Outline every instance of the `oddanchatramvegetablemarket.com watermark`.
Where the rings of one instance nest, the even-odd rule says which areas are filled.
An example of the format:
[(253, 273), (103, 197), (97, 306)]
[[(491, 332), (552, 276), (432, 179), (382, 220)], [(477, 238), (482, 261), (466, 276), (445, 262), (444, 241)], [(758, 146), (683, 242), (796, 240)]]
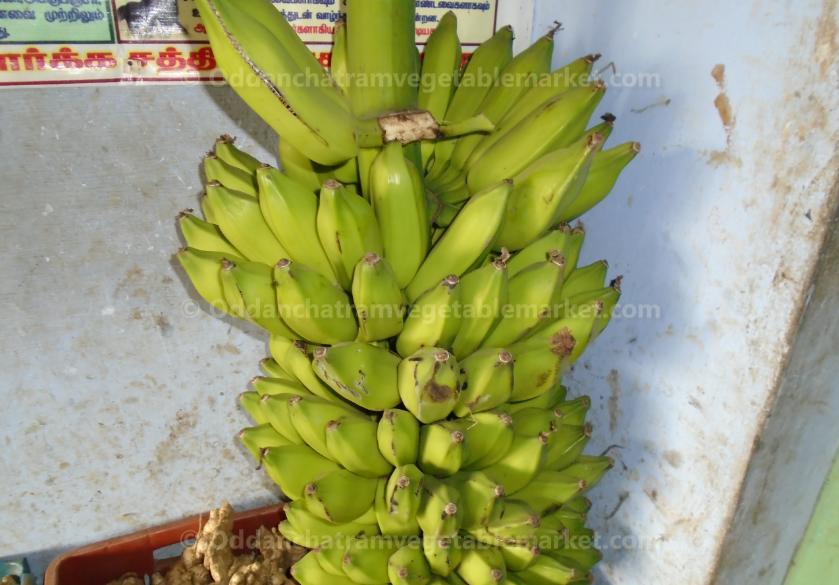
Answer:
[[(308, 301), (304, 303), (278, 306), (270, 303), (244, 305), (238, 309), (242, 317), (254, 319), (304, 319), (308, 318), (317, 319), (350, 318), (358, 314), (368, 318), (392, 318), (397, 316), (403, 319), (416, 319), (422, 322), (431, 322), (436, 319), (450, 317), (468, 319), (493, 317), (493, 311), (489, 306), (458, 303), (447, 305), (418, 305), (410, 310), (403, 305), (381, 304), (377, 305), (355, 306), (348, 303), (318, 304)], [(567, 301), (552, 305), (528, 304), (503, 304), (495, 318), (532, 319), (546, 322), (561, 319), (609, 318), (613, 320), (657, 320), (661, 318), (661, 306), (654, 304), (619, 303), (609, 309), (596, 302), (573, 306)], [(218, 317), (230, 314), (229, 307), (202, 303), (187, 298), (182, 304), (182, 315), (191, 318), (206, 312)]]

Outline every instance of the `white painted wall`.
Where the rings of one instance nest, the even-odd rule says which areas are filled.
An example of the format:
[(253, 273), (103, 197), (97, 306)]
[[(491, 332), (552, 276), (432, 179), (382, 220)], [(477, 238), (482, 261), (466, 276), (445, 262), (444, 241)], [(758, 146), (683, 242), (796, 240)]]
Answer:
[[(639, 139), (644, 148), (607, 202), (584, 218), (589, 235), (585, 258), (609, 258), (614, 273), (625, 275), (623, 303), (659, 305), (660, 319), (615, 321), (573, 374), (572, 389), (593, 393), (596, 412), (595, 447), (622, 446), (612, 452), (621, 464), (596, 491), (595, 515), (608, 549), (599, 582), (617, 585), (705, 585), (710, 579), (759, 430), (771, 401), (829, 215), (828, 197), (837, 177), (837, 17), (835, 0), (794, 2), (583, 2), (536, 0), (535, 36), (559, 19), (566, 27), (558, 36), (558, 64), (589, 52), (603, 52), (602, 67), (612, 61), (624, 84), (614, 77), (602, 109), (619, 116), (611, 144)], [(733, 120), (726, 129), (714, 101), (723, 90), (730, 99)], [(655, 87), (632, 87), (625, 83), (642, 74), (658, 75)], [(724, 88), (710, 74), (717, 63), (725, 66)], [(626, 535), (641, 546), (624, 546), (609, 539)]]
[[(585, 219), (590, 232), (586, 258), (609, 257), (615, 274), (624, 273), (625, 303), (659, 304), (661, 319), (616, 321), (573, 375), (575, 390), (593, 393), (597, 420), (595, 447), (622, 444), (617, 454), (627, 469), (613, 473), (596, 493), (596, 513), (603, 519), (624, 491), (629, 497), (613, 518), (599, 522), (606, 536), (630, 534), (648, 550), (608, 550), (603, 583), (705, 585), (787, 343), (787, 339), (825, 223), (827, 192), (835, 171), (836, 109), (835, 2), (753, 3), (572, 2), (536, 0), (536, 35), (558, 18), (567, 28), (558, 39), (563, 59), (599, 50), (623, 72), (659, 74), (660, 88), (612, 88), (603, 107), (620, 115), (613, 143), (638, 138), (645, 147), (609, 201)], [(202, 510), (224, 499), (251, 506), (274, 496), (234, 443), (233, 434), (247, 422), (235, 407), (235, 396), (256, 372), (256, 358), (265, 353), (264, 340), (250, 329), (183, 308), (192, 294), (170, 259), (178, 245), (174, 214), (197, 203), (200, 155), (221, 131), (236, 134), (270, 160), (274, 140), (227, 89), (155, 87), (4, 90), (0, 96), (0, 260), (7, 276), (0, 280), (0, 310), (5, 323), (0, 338), (0, 399), (7, 406), (0, 425), (0, 464), (6, 472), (0, 498), (0, 556), (73, 546)], [(716, 63), (723, 63), (735, 120), (728, 139), (713, 102), (720, 90), (709, 74)], [(670, 104), (630, 113), (667, 98)]]

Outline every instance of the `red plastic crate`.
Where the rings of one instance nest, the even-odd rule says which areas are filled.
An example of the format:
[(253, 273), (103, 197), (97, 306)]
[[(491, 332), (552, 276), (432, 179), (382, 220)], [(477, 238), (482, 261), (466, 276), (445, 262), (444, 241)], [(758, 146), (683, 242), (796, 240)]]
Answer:
[[(51, 562), (45, 574), (45, 585), (103, 585), (128, 573), (135, 573), (141, 576), (163, 570), (172, 564), (177, 559), (155, 559), (154, 553), (159, 549), (185, 542), (193, 538), (208, 515), (204, 514), (87, 546), (62, 555)], [(235, 552), (242, 552), (246, 544), (261, 526), (276, 527), (284, 517), (282, 504), (234, 514), (233, 543), (242, 543), (242, 548)]]

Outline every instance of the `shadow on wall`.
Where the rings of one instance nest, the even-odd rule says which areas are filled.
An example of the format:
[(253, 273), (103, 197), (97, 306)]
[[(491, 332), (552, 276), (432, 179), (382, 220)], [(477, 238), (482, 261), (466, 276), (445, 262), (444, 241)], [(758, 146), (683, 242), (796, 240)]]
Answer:
[[(681, 453), (650, 442), (651, 427), (677, 414), (664, 410), (660, 394), (674, 392), (689, 394), (690, 388), (650, 388), (651, 372), (677, 370), (681, 354), (691, 349), (672, 333), (674, 325), (701, 319), (691, 308), (695, 292), (688, 278), (699, 259), (682, 238), (705, 212), (680, 197), (686, 186), (694, 184), (707, 169), (694, 150), (668, 147), (674, 143), (674, 129), (690, 98), (682, 87), (656, 74), (664, 69), (663, 56), (625, 50), (633, 43), (632, 29), (651, 26), (632, 22), (638, 18), (631, 4), (586, 5), (586, 9), (537, 2), (534, 36), (541, 34), (555, 19), (564, 22), (564, 30), (557, 35), (556, 67), (588, 53), (604, 53), (593, 69), (610, 86), (597, 115), (609, 111), (618, 117), (606, 149), (634, 139), (642, 143), (642, 152), (629, 166), (606, 201), (581, 218), (587, 229), (587, 239), (582, 253), (581, 266), (605, 257), (610, 263), (610, 277), (624, 275), (621, 303), (623, 309), (566, 378), (571, 396), (589, 394), (592, 398), (593, 438), (588, 452), (607, 452), (617, 463), (590, 497), (595, 504), (589, 516), (598, 535), (605, 562), (598, 568), (597, 583), (635, 583), (627, 568), (645, 554), (640, 548), (651, 547), (649, 527), (639, 527), (626, 520), (637, 516), (626, 511), (660, 504), (656, 478), (689, 464)], [(707, 124), (719, 123), (709, 103)], [(685, 394), (684, 401), (701, 405), (700, 400)], [(574, 15), (585, 15), (586, 20), (575, 19)], [(714, 82), (705, 71), (709, 86)], [(669, 63), (678, 57), (667, 55)]]

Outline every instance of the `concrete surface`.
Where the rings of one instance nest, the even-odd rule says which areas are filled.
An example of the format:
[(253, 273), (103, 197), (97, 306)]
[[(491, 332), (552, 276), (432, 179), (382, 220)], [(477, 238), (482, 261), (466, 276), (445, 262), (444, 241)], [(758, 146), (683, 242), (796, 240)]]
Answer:
[[(273, 133), (226, 87), (148, 86), (9, 89), (0, 91), (0, 231), (4, 238), (0, 259), (9, 276), (0, 280), (0, 313), (5, 321), (0, 337), (0, 399), (7, 407), (0, 423), (0, 466), (9, 478), (0, 494), (0, 558), (29, 555), (36, 573), (59, 551), (206, 510), (226, 500), (245, 509), (276, 499), (278, 493), (233, 439), (248, 421), (235, 402), (267, 352), (265, 335), (239, 321), (212, 318), (171, 256), (181, 246), (174, 216), (185, 207), (197, 208), (201, 185), (199, 162), (221, 132), (239, 136), (242, 145), (268, 162), (275, 162)], [(518, 46), (527, 46), (532, 22), (532, 3), (504, 1), (500, 6), (499, 24), (512, 24), (519, 32)]]
[[(755, 445), (776, 402), (780, 380), (810, 288), (817, 258), (836, 204), (830, 197), (837, 178), (839, 140), (836, 1), (751, 2), (574, 2), (567, 0), (537, 0), (534, 34), (558, 19), (566, 25), (558, 37), (558, 64), (590, 52), (602, 52), (602, 76), (611, 87), (601, 109), (619, 116), (611, 144), (638, 139), (644, 148), (607, 201), (583, 219), (590, 233), (584, 259), (609, 258), (613, 273), (625, 275), (623, 304), (659, 306), (660, 318), (616, 320), (574, 371), (572, 390), (593, 394), (596, 413), (594, 451), (617, 445), (611, 452), (621, 463), (595, 492), (594, 515), (607, 555), (597, 582), (615, 585), (705, 585), (712, 582), (731, 525)], [(821, 428), (819, 455), (796, 464), (782, 459), (775, 473), (789, 472), (807, 488), (770, 502), (765, 521), (799, 515), (789, 526), (789, 549), (762, 546), (766, 522), (738, 534), (742, 556), (754, 572), (734, 573), (716, 583), (779, 583), (827, 472), (837, 439), (835, 428)], [(835, 329), (825, 328), (811, 338), (811, 356), (825, 355), (824, 368), (835, 368)], [(837, 421), (835, 373), (824, 392), (834, 398), (819, 407), (793, 409), (791, 415)], [(758, 572), (766, 563), (777, 563), (776, 573), (763, 575)], [(816, 391), (816, 379), (800, 392)]]

